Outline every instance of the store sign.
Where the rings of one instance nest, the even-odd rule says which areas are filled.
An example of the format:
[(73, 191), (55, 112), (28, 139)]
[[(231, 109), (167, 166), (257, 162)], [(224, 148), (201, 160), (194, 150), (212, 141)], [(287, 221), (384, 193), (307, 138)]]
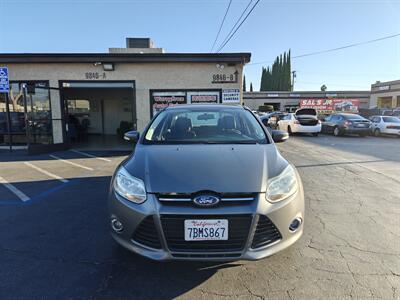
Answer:
[(384, 86), (379, 86), (378, 89), (380, 91), (390, 90), (390, 86), (388, 85)]
[(152, 112), (154, 116), (158, 111), (159, 111), (166, 107), (173, 105), (184, 104), (186, 103), (186, 93), (184, 92), (153, 92), (152, 95)]
[(222, 103), (240, 103), (240, 90), (238, 89), (224, 89), (222, 92)]
[(8, 68), (6, 67), (0, 67), (0, 93), (8, 93), (10, 89), (9, 83), (8, 72)]
[(201, 91), (197, 92), (187, 92), (187, 95), (188, 103), (196, 104), (197, 103), (219, 103), (219, 101), (220, 93), (215, 91)]
[(328, 99), (325, 98), (321, 99), (300, 99), (300, 108), (313, 108), (317, 110), (317, 111), (321, 113), (342, 112), (351, 112), (355, 113), (359, 111), (360, 101), (359, 99)]

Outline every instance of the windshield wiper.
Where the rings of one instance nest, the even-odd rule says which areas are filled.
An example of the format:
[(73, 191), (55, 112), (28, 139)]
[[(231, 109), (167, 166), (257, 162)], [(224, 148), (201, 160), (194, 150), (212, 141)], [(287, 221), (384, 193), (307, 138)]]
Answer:
[(208, 144), (257, 144), (257, 141), (203, 141), (199, 143)]

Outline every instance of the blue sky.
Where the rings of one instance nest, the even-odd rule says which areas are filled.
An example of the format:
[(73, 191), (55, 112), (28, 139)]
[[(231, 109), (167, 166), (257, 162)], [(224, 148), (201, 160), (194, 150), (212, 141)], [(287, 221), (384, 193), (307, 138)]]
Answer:
[[(0, 53), (25, 52), (106, 52), (109, 47), (125, 47), (125, 37), (151, 37), (157, 46), (165, 48), (167, 52), (209, 52), (229, 0), (81, 0), (0, 0), (0, 19), (2, 24), (0, 32)], [(400, 33), (400, 0), (262, 0), (228, 45), (224, 48), (222, 52), (252, 52), (252, 63), (263, 61), (272, 61), (276, 56), (290, 48), (293, 56), (378, 38), (388, 35)], [(370, 84), (378, 80), (382, 81), (400, 79), (400, 37), (330, 53), (307, 57), (293, 60), (292, 68), (298, 72), (294, 90), (318, 90), (323, 83), (331, 90), (365, 90), (370, 88)], [(234, 0), (217, 44), (225, 37), (247, 4), (249, 0)], [(247, 83), (253, 82), (254, 88), (258, 90), (262, 65), (247, 65), (245, 71)]]

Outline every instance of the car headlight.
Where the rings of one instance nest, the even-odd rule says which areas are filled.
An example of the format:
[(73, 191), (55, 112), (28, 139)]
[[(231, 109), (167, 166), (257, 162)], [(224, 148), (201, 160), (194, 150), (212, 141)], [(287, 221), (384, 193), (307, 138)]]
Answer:
[(126, 199), (135, 203), (140, 204), (146, 201), (146, 191), (144, 183), (141, 179), (136, 178), (129, 174), (127, 170), (123, 167), (120, 167), (116, 174), (114, 178), (114, 184), (113, 182), (114, 189), (118, 194)]
[(267, 189), (266, 194), (266, 198), (268, 201), (273, 203), (281, 201), (287, 198), (292, 195), (297, 191), (298, 185), (294, 168), (290, 165), (288, 165), (281, 174), (269, 180)]

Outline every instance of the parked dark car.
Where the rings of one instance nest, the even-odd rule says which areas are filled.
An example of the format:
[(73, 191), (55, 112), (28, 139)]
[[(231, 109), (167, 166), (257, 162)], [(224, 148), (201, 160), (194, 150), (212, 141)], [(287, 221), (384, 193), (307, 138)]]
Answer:
[(370, 134), (371, 130), (371, 122), (360, 115), (347, 113), (334, 113), (327, 117), (322, 121), (322, 133), (330, 133), (336, 136), (348, 134), (356, 134), (362, 136), (366, 136)]

